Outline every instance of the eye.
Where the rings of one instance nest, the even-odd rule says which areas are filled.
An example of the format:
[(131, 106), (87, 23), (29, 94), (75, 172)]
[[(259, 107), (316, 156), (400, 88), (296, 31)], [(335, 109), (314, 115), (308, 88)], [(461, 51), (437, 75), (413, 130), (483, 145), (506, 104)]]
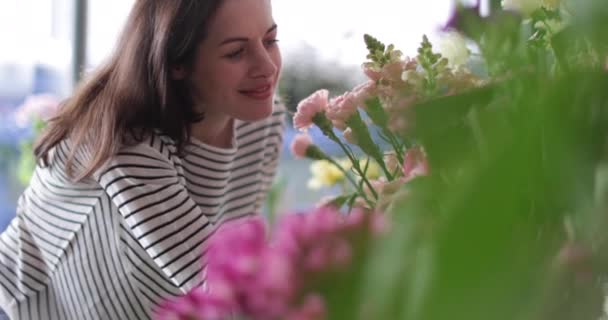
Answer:
[(242, 48), (239, 49), (225, 55), (224, 57), (228, 58), (229, 59), (237, 59), (242, 56), (243, 52), (244, 54), (244, 49)]
[(265, 40), (264, 43), (266, 47), (271, 47), (275, 45), (276, 45), (276, 43), (280, 40), (276, 39), (267, 39), (269, 40)]

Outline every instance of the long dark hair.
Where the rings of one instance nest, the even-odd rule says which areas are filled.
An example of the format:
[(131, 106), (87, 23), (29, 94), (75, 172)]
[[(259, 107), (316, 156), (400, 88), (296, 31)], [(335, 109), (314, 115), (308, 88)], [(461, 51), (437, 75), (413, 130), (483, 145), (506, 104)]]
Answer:
[[(48, 126), (36, 143), (33, 154), (46, 167), (50, 150), (65, 139), (70, 139), (71, 149), (66, 166), (68, 175), (77, 181), (90, 176), (118, 151), (121, 145), (134, 141), (140, 141), (155, 130), (159, 130), (175, 140), (180, 151), (190, 136), (190, 124), (202, 120), (202, 114), (195, 110), (186, 81), (173, 79), (171, 73), (172, 67), (179, 66), (190, 70), (198, 45), (207, 35), (208, 23), (219, 7), (221, 0), (137, 0), (132, 9), (115, 51), (107, 63), (101, 66), (77, 87), (73, 95), (64, 102), (56, 117), (50, 120)], [(81, 148), (95, 151), (84, 165), (84, 169), (75, 176), (73, 170), (74, 155)]]

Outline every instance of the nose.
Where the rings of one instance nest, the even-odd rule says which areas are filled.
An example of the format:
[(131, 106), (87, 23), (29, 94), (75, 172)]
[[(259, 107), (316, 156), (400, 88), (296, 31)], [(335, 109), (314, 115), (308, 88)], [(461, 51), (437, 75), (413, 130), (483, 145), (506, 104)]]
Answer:
[(257, 53), (253, 55), (253, 59), (251, 69), (251, 76), (255, 78), (271, 78), (278, 72), (278, 68), (277, 63), (273, 57), (274, 53), (269, 50), (278, 50), (277, 48), (271, 49), (267, 49), (262, 43), (255, 52)]

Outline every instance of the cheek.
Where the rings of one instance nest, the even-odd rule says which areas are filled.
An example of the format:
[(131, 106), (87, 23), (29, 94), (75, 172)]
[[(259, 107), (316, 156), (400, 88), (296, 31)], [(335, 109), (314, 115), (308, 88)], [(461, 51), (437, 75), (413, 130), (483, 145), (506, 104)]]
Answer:
[(273, 61), (275, 65), (277, 68), (277, 74), (279, 74), (281, 72), (282, 68), (282, 56), (280, 50), (277, 48), (273, 54)]

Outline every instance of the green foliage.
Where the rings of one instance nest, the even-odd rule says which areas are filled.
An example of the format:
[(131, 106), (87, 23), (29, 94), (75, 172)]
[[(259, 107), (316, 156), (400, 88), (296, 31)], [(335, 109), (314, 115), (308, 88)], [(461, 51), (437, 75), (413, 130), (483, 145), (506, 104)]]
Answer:
[[(555, 34), (525, 25), (519, 16), (505, 12), (496, 12), (485, 18), (470, 14), (460, 22), (461, 31), (479, 44), (492, 80), (487, 86), (460, 94), (426, 100), (414, 106), (415, 124), (404, 135), (403, 139), (414, 139), (424, 146), (429, 158), (432, 175), (407, 184), (389, 210), (393, 224), (390, 238), (369, 244), (369, 256), (357, 265), (356, 279), (335, 289), (340, 298), (332, 301), (334, 319), (414, 319), (418, 320), (461, 319), (474, 320), (499, 319), (598, 319), (602, 314), (605, 280), (608, 273), (608, 216), (608, 92), (608, 73), (605, 68), (608, 11), (604, 2), (588, 0), (578, 6), (567, 29)], [(424, 39), (418, 59), (428, 73), (441, 59)], [(531, 18), (537, 22), (555, 18), (555, 13), (544, 10)], [(379, 41), (366, 37), (366, 45), (378, 52), (382, 48)]]

